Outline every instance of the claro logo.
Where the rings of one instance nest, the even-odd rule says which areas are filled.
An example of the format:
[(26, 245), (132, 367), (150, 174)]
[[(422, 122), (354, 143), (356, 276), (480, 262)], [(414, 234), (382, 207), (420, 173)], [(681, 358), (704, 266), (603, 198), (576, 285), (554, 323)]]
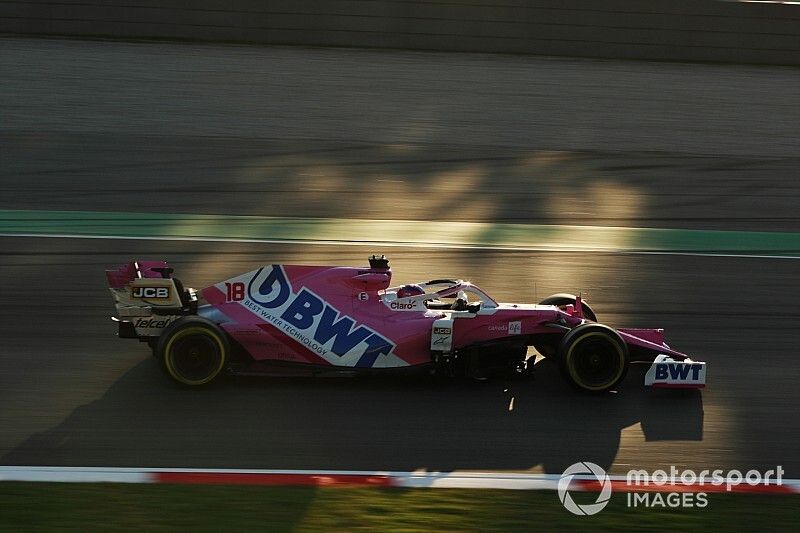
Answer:
[(390, 306), (392, 310), (393, 309), (404, 310), (416, 309), (418, 301), (414, 301), (406, 303), (398, 302), (391, 302)]
[(329, 353), (343, 360), (340, 364), (358, 367), (372, 367), (381, 355), (392, 355), (395, 344), (364, 325), (360, 325), (304, 286), (297, 294), (292, 289), (280, 264), (258, 270), (248, 284), (249, 302), (245, 300), (244, 305), (259, 313), (261, 317), (330, 362)]

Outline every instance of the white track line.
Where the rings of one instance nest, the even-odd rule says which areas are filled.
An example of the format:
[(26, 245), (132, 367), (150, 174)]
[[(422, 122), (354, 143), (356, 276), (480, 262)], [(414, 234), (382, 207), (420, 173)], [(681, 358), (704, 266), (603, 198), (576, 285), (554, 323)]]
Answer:
[(203, 242), (218, 242), (268, 244), (295, 244), (308, 245), (380, 247), (458, 250), (511, 251), (538, 252), (590, 253), (599, 253), (620, 255), (684, 256), (695, 257), (800, 260), (800, 255), (744, 254), (704, 252), (690, 252), (626, 249), (619, 248), (554, 246), (515, 246), (418, 242), (362, 241), (299, 239), (263, 239), (241, 238), (200, 237), (135, 236), (113, 235), (53, 234), (33, 233), (0, 233), (0, 237), (45, 238), (91, 239), (154, 241)]

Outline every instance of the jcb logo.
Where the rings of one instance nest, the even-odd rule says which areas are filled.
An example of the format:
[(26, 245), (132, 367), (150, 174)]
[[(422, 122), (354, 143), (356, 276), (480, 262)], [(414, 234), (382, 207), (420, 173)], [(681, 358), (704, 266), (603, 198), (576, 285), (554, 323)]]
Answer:
[(168, 299), (170, 296), (169, 291), (169, 287), (155, 287), (139, 286), (132, 289), (132, 295), (134, 298), (149, 299)]

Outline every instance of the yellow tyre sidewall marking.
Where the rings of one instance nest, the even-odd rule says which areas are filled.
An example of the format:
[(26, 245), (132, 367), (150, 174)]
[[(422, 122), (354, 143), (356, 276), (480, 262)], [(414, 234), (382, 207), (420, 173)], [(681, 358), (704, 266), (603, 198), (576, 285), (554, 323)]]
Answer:
[[(164, 362), (169, 373), (173, 378), (182, 383), (188, 385), (202, 385), (208, 383), (217, 376), (224, 366), (226, 358), (224, 343), (217, 333), (208, 328), (199, 326), (193, 326), (176, 331), (168, 341), (164, 351)], [(171, 359), (172, 348), (175, 341), (190, 335), (199, 333), (211, 337), (218, 346), (221, 354), (219, 366), (207, 378), (200, 380), (189, 380), (180, 375), (173, 367)]]
[[(566, 355), (567, 361), (567, 366), (570, 377), (583, 388), (594, 391), (605, 389), (610, 384), (616, 382), (623, 374), (625, 367), (625, 360), (624, 351), (614, 339), (607, 334), (601, 331), (595, 331), (586, 333), (580, 336), (572, 342)], [(575, 369), (575, 362), (572, 356), (573, 350), (582, 340), (591, 337), (598, 337), (598, 336), (612, 343), (616, 349), (616, 353), (620, 361), (619, 371), (614, 377), (603, 385), (597, 386), (588, 386), (579, 378)]]

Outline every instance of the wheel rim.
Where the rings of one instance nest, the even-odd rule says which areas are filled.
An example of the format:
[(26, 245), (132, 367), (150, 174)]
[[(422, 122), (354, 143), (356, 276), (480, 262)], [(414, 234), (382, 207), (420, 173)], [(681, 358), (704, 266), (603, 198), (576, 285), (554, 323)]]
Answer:
[(593, 336), (581, 340), (574, 345), (571, 351), (571, 366), (575, 376), (586, 388), (599, 389), (606, 387), (614, 383), (619, 377), (621, 373), (621, 352), (619, 346), (612, 340), (604, 336)]
[(209, 380), (219, 371), (221, 352), (216, 340), (206, 334), (190, 334), (174, 340), (170, 349), (170, 366), (181, 381), (192, 383), (199, 383)]

